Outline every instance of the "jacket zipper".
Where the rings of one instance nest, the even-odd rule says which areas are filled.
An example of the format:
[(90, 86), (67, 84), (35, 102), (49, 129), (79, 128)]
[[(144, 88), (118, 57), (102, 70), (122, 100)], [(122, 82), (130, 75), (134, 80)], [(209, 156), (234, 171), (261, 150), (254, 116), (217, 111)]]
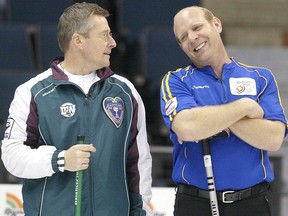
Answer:
[[(91, 166), (89, 166), (87, 171), (88, 171), (89, 184), (89, 188), (92, 189), (88, 191), (89, 195), (90, 205), (90, 212), (91, 216), (95, 216), (94, 209), (94, 201), (93, 203), (94, 197), (94, 186), (92, 173)], [(89, 91), (85, 96), (85, 107), (89, 110), (89, 100), (91, 96), (90, 89)], [(86, 118), (86, 121), (89, 122), (89, 111), (85, 111), (85, 115), (88, 113), (88, 116), (85, 116)], [(87, 135), (88, 134), (90, 133), (90, 128), (86, 128)]]
[(215, 79), (220, 82), (223, 92), (223, 98), (224, 102), (227, 102), (227, 94), (226, 87), (224, 83), (224, 80), (223, 79), (216, 76), (215, 75)]

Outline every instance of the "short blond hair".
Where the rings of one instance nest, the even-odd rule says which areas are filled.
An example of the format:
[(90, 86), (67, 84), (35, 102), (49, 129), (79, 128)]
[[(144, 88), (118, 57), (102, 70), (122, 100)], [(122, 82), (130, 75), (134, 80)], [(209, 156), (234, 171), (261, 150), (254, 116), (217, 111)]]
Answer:
[(84, 2), (80, 3), (76, 3), (65, 9), (65, 10), (59, 19), (58, 25), (57, 28), (57, 37), (59, 46), (62, 52), (64, 53), (68, 50), (69, 46), (69, 43), (71, 39), (73, 34), (77, 32), (85, 35), (89, 33), (92, 27), (87, 24), (87, 22), (88, 18), (93, 15), (98, 15), (103, 16), (106, 18), (110, 15), (109, 12), (98, 5), (94, 3), (89, 3)]
[(203, 13), (206, 20), (210, 23), (212, 23), (212, 21), (214, 17), (213, 13), (209, 10), (206, 8), (199, 6), (189, 6), (191, 7), (187, 7), (182, 9), (177, 12), (175, 16), (183, 11), (187, 11), (187, 10), (195, 8), (200, 9)]

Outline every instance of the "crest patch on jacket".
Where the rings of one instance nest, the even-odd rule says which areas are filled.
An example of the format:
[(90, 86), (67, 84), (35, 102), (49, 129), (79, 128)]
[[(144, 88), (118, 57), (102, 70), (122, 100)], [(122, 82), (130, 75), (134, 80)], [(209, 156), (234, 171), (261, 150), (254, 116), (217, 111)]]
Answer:
[(103, 101), (102, 106), (103, 104), (103, 108), (106, 114), (114, 124), (118, 129), (121, 125), (123, 120), (124, 112), (124, 104), (123, 100), (119, 97), (106, 97)]

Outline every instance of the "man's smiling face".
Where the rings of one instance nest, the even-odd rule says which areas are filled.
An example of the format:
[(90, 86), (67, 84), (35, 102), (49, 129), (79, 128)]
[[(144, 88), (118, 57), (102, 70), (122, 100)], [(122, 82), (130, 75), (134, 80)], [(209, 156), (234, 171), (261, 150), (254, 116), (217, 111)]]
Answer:
[(221, 22), (215, 17), (213, 17), (210, 23), (205, 16), (203, 11), (199, 8), (188, 8), (181, 11), (175, 16), (174, 21), (174, 32), (179, 44), (182, 49), (191, 60), (193, 64), (200, 68), (210, 64), (213, 61), (215, 53), (217, 56), (217, 51), (219, 46), (222, 42), (220, 35), (222, 29)]

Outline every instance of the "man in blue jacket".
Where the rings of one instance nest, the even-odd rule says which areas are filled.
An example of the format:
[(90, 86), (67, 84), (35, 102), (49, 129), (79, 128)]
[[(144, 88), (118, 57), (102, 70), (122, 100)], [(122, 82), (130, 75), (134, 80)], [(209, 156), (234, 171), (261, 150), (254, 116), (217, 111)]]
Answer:
[[(18, 87), (10, 107), (4, 139), (2, 143), (2, 158), (7, 170), (17, 177), (24, 178), (23, 193), (25, 215), (34, 216), (70, 216), (75, 214), (74, 199), (77, 192), (76, 171), (83, 171), (83, 188), (81, 201), (82, 205), (81, 216), (99, 215), (104, 216), (135, 216), (150, 215), (148, 204), (151, 198), (151, 157), (147, 140), (144, 105), (140, 96), (132, 84), (126, 79), (113, 73), (109, 67), (111, 50), (116, 47), (116, 43), (112, 36), (107, 20), (109, 12), (93, 3), (76, 3), (65, 10), (59, 20), (58, 29), (58, 43), (65, 56), (53, 59), (49, 69)], [(78, 135), (85, 135), (85, 144), (76, 144)]]
[[(201, 140), (210, 138), (211, 153), (214, 176), (217, 193), (220, 215), (239, 216), (270, 216), (270, 203), (271, 193), (269, 183), (273, 181), (274, 177), (267, 151), (278, 151), (287, 132), (287, 122), (284, 114), (279, 92), (275, 79), (270, 70), (262, 67), (250, 66), (241, 63), (233, 58), (229, 58), (221, 39), (222, 26), (221, 21), (205, 8), (193, 6), (181, 10), (174, 16), (174, 31), (176, 39), (182, 49), (192, 62), (187, 67), (168, 72), (162, 80), (161, 93), (161, 108), (163, 117), (170, 132), (170, 137), (174, 145), (173, 156), (173, 179), (177, 186), (174, 214), (176, 216), (211, 216), (208, 188), (202, 152)], [(210, 137), (224, 130), (230, 131), (230, 137), (215, 139)]]

